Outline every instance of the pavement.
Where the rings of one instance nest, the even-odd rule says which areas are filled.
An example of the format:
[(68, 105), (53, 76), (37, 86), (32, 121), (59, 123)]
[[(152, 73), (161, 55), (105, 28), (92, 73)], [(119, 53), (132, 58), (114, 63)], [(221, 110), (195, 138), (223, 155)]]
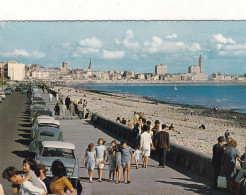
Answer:
[[(167, 164), (166, 168), (161, 168), (157, 167), (157, 163), (154, 159), (149, 159), (149, 168), (141, 168), (141, 159), (140, 162), (140, 168), (136, 169), (135, 165), (131, 165), (131, 184), (118, 184), (107, 182), (108, 176), (107, 166), (106, 165), (103, 171), (103, 183), (96, 182), (98, 177), (97, 170), (94, 170), (93, 184), (88, 182), (88, 174), (82, 163), (83, 158), (88, 144), (92, 142), (95, 144), (100, 137), (107, 141), (106, 146), (110, 146), (110, 142), (115, 139), (118, 143), (121, 138), (116, 137), (106, 130), (99, 128), (95, 128), (91, 125), (89, 120), (79, 120), (77, 116), (74, 116), (73, 120), (70, 120), (69, 113), (67, 112), (67, 117), (60, 120), (61, 128), (62, 129), (65, 141), (74, 143), (76, 147), (76, 157), (78, 158), (80, 166), (80, 179), (83, 189), (82, 194), (88, 195), (91, 194), (104, 194), (108, 195), (113, 194), (121, 195), (136, 194), (146, 195), (153, 194), (165, 194), (169, 195), (178, 194), (227, 194), (227, 193), (213, 190), (209, 187), (211, 182), (206, 179), (207, 178), (200, 177), (190, 171), (184, 169), (172, 164)], [(28, 149), (30, 142), (30, 134), (31, 128), (29, 120), (30, 119), (29, 106), (30, 103), (26, 96), (19, 93), (20, 92), (15, 92), (13, 95), (7, 96), (6, 100), (0, 105), (0, 173), (9, 165), (17, 167), (20, 170), (22, 170), (22, 163), (23, 159), (29, 156)], [(10, 182), (3, 180), (0, 176), (0, 182), (3, 186), (6, 194), (11, 194), (12, 190)], [(55, 103), (55, 98), (53, 98), (53, 102), (48, 102), (48, 94), (43, 94), (43, 98), (47, 101), (50, 110), (54, 110)]]

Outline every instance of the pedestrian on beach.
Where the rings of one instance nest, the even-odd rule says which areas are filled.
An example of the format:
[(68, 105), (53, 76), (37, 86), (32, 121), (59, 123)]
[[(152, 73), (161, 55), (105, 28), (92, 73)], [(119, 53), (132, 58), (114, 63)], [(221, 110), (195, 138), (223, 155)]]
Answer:
[(73, 115), (74, 117), (75, 111), (75, 107), (73, 103), (74, 102), (70, 102), (69, 108), (71, 120), (72, 120)]
[(57, 119), (60, 114), (60, 108), (57, 102), (56, 105), (54, 108), (56, 119)]
[(117, 185), (120, 181), (120, 174), (122, 165), (121, 160), (121, 151), (119, 143), (118, 145), (116, 145), (114, 150), (115, 162), (116, 174), (117, 178), (116, 183)]
[(65, 100), (65, 103), (68, 110), (69, 110), (69, 106), (71, 102), (70, 97), (68, 95)]
[(213, 150), (212, 165), (214, 170), (214, 174), (213, 187), (215, 189), (217, 189), (217, 184), (218, 176), (220, 175), (221, 171), (221, 162), (222, 156), (224, 151), (223, 146), (225, 144), (225, 140), (224, 136), (221, 136), (217, 138), (218, 142), (218, 143), (213, 146)]
[(83, 105), (83, 118), (85, 119), (86, 118), (87, 110), (87, 102), (88, 101), (84, 100)]
[(41, 188), (39, 188), (33, 185), (30, 181), (26, 180), (22, 180), (24, 179), (22, 175), (20, 175), (18, 169), (14, 168), (16, 167), (9, 166), (4, 170), (2, 174), (2, 178), (12, 182), (14, 186), (20, 185), (19, 190), (14, 192), (17, 194), (17, 193), (20, 195), (46, 195), (46, 191)]
[(121, 122), (121, 121), (120, 117), (117, 117), (116, 122), (122, 123)]
[(233, 138), (228, 144), (228, 148), (224, 151), (222, 156), (221, 165), (222, 169), (227, 181), (227, 189), (231, 192), (233, 192), (233, 182), (235, 178), (236, 172), (236, 163), (237, 159), (241, 164), (242, 160), (240, 159), (240, 155), (237, 149), (236, 150), (237, 144), (237, 143)]
[(53, 96), (51, 92), (49, 94), (49, 102), (53, 102), (52, 101)]
[(89, 181), (91, 183), (93, 182), (92, 177), (93, 177), (93, 173), (94, 169), (97, 164), (96, 152), (95, 152), (94, 148), (94, 144), (92, 143), (91, 142), (88, 146), (88, 147), (85, 152), (85, 155), (83, 161), (83, 165), (88, 169)]
[(115, 159), (113, 155), (113, 151), (111, 147), (108, 147), (107, 150), (107, 158), (106, 162), (108, 163), (109, 175), (109, 182), (113, 181), (112, 180), (112, 178), (114, 182), (115, 174)]
[(133, 156), (134, 162), (135, 160), (136, 168), (137, 170), (139, 167), (139, 161), (140, 155), (141, 153), (140, 148), (138, 145), (135, 149)]
[(53, 177), (51, 180), (50, 187), (51, 193), (54, 194), (59, 194), (63, 195), (67, 194), (67, 191), (71, 191), (68, 193), (71, 195), (75, 195), (77, 194), (75, 190), (69, 180), (66, 178), (67, 174), (66, 169), (63, 163), (59, 160), (55, 160), (52, 164), (51, 170)]
[[(130, 178), (130, 166), (132, 162), (133, 164), (133, 156), (132, 149), (128, 146), (127, 145), (126, 141), (122, 141), (121, 144), (121, 154), (123, 170), (124, 182), (126, 184), (127, 184), (131, 183)], [(126, 175), (126, 171), (127, 173), (127, 178)]]
[(80, 100), (78, 103), (77, 107), (78, 109), (78, 114), (80, 118), (80, 121), (83, 117), (83, 102)]
[(162, 126), (162, 130), (157, 133), (156, 135), (155, 144), (155, 148), (159, 149), (158, 150), (159, 156), (159, 166), (162, 166), (162, 168), (165, 168), (167, 152), (170, 150), (170, 146), (169, 133), (165, 130), (167, 130), (167, 127), (164, 123)]
[(140, 136), (140, 150), (142, 151), (142, 155), (143, 165), (142, 167), (147, 168), (148, 164), (148, 157), (150, 156), (151, 148), (151, 146), (154, 150), (153, 143), (151, 137), (152, 136), (148, 133), (149, 129), (149, 126), (145, 125), (144, 125), (142, 129), (143, 133)]
[(44, 182), (45, 185), (47, 189), (48, 194), (51, 194), (50, 187), (50, 181), (46, 176), (47, 169), (46, 168), (43, 164), (38, 164), (37, 168), (39, 172), (39, 179)]
[(62, 103), (60, 110), (60, 116), (64, 119), (66, 115), (66, 107), (65, 103)]
[(99, 176), (98, 182), (102, 182), (102, 171), (104, 166), (106, 154), (106, 148), (104, 144), (105, 144), (105, 141), (101, 138), (99, 138), (97, 144), (98, 144), (95, 149), (96, 153), (97, 162), (98, 170), (98, 178)]

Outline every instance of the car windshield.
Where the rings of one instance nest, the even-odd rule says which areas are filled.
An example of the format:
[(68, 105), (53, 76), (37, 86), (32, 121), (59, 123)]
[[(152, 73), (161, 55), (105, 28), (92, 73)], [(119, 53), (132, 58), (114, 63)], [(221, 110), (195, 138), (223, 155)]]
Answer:
[(42, 156), (45, 157), (56, 157), (65, 158), (74, 159), (74, 154), (72, 149), (61, 148), (57, 148), (45, 147), (43, 150)]

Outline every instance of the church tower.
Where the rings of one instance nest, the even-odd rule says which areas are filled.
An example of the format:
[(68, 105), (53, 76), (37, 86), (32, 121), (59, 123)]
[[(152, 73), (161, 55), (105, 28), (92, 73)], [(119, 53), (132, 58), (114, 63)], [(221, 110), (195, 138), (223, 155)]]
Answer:
[(200, 53), (199, 60), (200, 73), (203, 73), (203, 62), (202, 55)]
[(92, 63), (90, 58), (89, 66), (88, 69), (91, 70), (92, 70)]

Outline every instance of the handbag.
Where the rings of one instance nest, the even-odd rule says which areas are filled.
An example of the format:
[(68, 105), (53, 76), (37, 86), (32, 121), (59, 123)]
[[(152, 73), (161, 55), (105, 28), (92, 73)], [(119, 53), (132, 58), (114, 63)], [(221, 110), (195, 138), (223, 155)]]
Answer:
[(223, 173), (221, 172), (220, 176), (218, 176), (217, 185), (218, 188), (221, 188), (226, 189), (227, 187), (227, 181), (225, 176), (221, 174)]

